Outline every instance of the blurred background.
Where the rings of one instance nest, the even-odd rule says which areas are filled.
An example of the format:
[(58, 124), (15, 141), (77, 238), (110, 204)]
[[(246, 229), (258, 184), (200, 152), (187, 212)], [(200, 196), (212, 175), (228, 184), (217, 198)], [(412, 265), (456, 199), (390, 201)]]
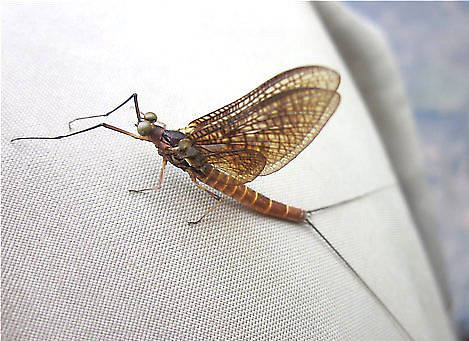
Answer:
[(377, 26), (387, 38), (401, 71), (420, 137), (420, 144), (424, 157), (427, 182), (430, 188), (438, 221), (441, 246), (447, 264), (448, 280), (452, 297), (452, 317), (461, 340), (469, 340), (469, 89), (469, 2), (347, 2), (346, 5), (359, 15), (366, 18)]

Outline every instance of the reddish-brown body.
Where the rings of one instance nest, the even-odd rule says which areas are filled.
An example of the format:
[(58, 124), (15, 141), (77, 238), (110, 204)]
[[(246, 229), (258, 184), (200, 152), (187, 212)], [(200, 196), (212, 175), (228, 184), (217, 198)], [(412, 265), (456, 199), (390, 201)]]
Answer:
[[(133, 99), (138, 122), (137, 127), (138, 135), (104, 123), (71, 134), (46, 139), (58, 139), (78, 134), (100, 127), (110, 129), (154, 144), (163, 158), (163, 166), (161, 170), (158, 188), (162, 184), (165, 166), (167, 161), (188, 173), (195, 184), (218, 200), (220, 197), (200, 185), (199, 181), (235, 199), (245, 206), (260, 213), (286, 220), (301, 222), (306, 218), (306, 211), (270, 199), (244, 185), (259, 176), (272, 174), (286, 165), (313, 141), (335, 111), (340, 101), (340, 96), (336, 91), (340, 82), (340, 74), (325, 67), (313, 65), (295, 68), (279, 74), (237, 100), (221, 108), (190, 122), (186, 128), (175, 130), (167, 130), (165, 124), (158, 122), (156, 113), (148, 112), (142, 115), (139, 108), (136, 93), (113, 110), (105, 114), (83, 117), (72, 121), (95, 117), (108, 116)], [(43, 137), (30, 137), (34, 139), (44, 139)]]
[(257, 192), (243, 184), (241, 184), (230, 176), (221, 172), (211, 166), (206, 177), (198, 177), (200, 181), (217, 190), (231, 197), (247, 207), (266, 215), (286, 220), (298, 222), (304, 221), (306, 217), (306, 213), (304, 210), (275, 201)]

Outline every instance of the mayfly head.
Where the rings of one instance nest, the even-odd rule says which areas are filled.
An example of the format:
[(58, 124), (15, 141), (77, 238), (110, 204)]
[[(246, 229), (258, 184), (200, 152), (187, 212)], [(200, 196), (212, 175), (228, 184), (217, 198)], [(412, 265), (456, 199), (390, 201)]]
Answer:
[(164, 127), (159, 125), (157, 119), (157, 115), (152, 112), (148, 112), (143, 115), (143, 119), (137, 123), (137, 129), (138, 133), (142, 136), (148, 136), (151, 140), (155, 142), (159, 142), (161, 138), (163, 131), (165, 130)]

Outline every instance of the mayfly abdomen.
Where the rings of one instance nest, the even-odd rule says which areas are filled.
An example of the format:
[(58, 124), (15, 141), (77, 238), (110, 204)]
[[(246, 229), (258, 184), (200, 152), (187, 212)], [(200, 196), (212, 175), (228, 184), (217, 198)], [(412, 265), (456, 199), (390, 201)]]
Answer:
[(210, 169), (205, 177), (199, 177), (200, 180), (209, 186), (229, 196), (238, 201), (245, 206), (260, 213), (282, 219), (298, 222), (304, 221), (306, 217), (306, 213), (304, 210), (275, 201), (240, 183), (231, 176), (221, 172), (210, 166)]

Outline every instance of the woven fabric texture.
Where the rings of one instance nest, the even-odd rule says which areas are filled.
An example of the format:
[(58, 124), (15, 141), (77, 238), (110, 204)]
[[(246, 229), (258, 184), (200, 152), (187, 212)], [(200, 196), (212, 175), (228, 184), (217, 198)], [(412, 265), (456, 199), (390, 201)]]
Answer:
[[(2, 110), (2, 331), (5, 340), (102, 339), (301, 339), (402, 340), (410, 336), (416, 340), (447, 340), (452, 338), (449, 323), (427, 258), (377, 132), (346, 67), (311, 6), (304, 4), (202, 5), (116, 5), (70, 4), (58, 5), (7, 5), (3, 7)], [(274, 174), (256, 179), (251, 187), (277, 200), (307, 209), (315, 209), (386, 186), (381, 192), (341, 206), (318, 212), (312, 219), (399, 320), (401, 328), (308, 225), (283, 222), (253, 213), (230, 199), (197, 226), (187, 226), (187, 221), (196, 218), (215, 203), (208, 195), (194, 186), (186, 174), (169, 166), (163, 188), (159, 192), (131, 195), (127, 189), (148, 187), (156, 183), (161, 161), (152, 145), (101, 129), (63, 140), (8, 142), (12, 137), (60, 135), (67, 132), (67, 122), (79, 116), (106, 112), (136, 91), (143, 111), (155, 111), (170, 128), (180, 128), (195, 118), (235, 100), (274, 75), (292, 67), (310, 64), (326, 65), (342, 73), (341, 106), (314, 142), (285, 168)], [(127, 106), (106, 121), (135, 132), (133, 109)], [(78, 122), (75, 128), (85, 128), (101, 121)]]

